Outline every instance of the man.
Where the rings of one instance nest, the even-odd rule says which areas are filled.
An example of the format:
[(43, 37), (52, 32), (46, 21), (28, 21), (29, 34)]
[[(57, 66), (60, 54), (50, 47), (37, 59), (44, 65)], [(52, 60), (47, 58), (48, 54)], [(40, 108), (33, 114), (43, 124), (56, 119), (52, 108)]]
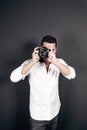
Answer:
[[(60, 107), (59, 92), (58, 93), (59, 76), (60, 72), (65, 78), (72, 79), (74, 79), (76, 75), (75, 72), (74, 68), (73, 68), (67, 64), (64, 60), (60, 58), (56, 58), (57, 46), (57, 42), (55, 38), (55, 37), (48, 35), (43, 38), (41, 43), (41, 47), (36, 47), (33, 52), (32, 54), (32, 58), (26, 61), (12, 72), (10, 78), (12, 82), (17, 82), (22, 79), (24, 79), (28, 74), (29, 76), (29, 78), (28, 78), (30, 86), (30, 102), (29, 106), (30, 110), (30, 124), (31, 130), (56, 130), (57, 124), (57, 119)], [(40, 53), (40, 48), (47, 48), (49, 51), (47, 56), (46, 57), (42, 57), (42, 62), (41, 59)]]

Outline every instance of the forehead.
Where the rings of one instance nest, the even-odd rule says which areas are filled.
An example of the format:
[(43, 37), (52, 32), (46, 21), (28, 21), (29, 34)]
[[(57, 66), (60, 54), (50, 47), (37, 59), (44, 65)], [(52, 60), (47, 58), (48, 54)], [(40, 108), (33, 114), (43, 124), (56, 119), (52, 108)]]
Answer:
[(43, 46), (48, 48), (51, 49), (55, 49), (56, 48), (56, 44), (54, 43), (43, 42)]

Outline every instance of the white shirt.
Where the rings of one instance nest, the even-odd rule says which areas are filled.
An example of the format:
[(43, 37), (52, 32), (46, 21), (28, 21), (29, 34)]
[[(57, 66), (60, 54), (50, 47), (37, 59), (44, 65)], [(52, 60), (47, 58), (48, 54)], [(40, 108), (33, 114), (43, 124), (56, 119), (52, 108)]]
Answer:
[[(48, 71), (47, 73), (47, 71), (44, 63), (41, 63), (39, 62), (34, 65), (26, 75), (22, 75), (21, 73), (23, 65), (29, 62), (29, 60), (27, 60), (20, 66), (12, 72), (10, 77), (11, 81), (16, 82), (17, 82), (22, 79), (23, 79), (28, 75), (29, 75), (28, 80), (29, 80), (30, 88), (30, 105), (29, 103), (30, 113), (31, 117), (36, 120), (50, 120), (54, 118), (58, 113), (60, 109), (60, 105), (59, 92), (58, 88), (59, 82), (59, 77), (60, 71), (55, 65), (51, 64), (50, 65)], [(69, 67), (71, 72), (71, 74), (67, 76), (64, 76), (69, 79), (73, 79), (76, 76), (74, 68), (73, 69), (70, 65)], [(67, 65), (65, 61), (62, 59), (58, 59), (58, 61), (66, 65)]]

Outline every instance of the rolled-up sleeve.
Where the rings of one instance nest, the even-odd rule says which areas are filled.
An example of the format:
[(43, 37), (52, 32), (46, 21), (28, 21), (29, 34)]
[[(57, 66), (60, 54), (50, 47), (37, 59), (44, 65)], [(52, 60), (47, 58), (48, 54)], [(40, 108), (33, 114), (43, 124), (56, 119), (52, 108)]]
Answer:
[(70, 74), (67, 76), (65, 76), (66, 78), (70, 80), (70, 79), (74, 79), (76, 77), (76, 73), (74, 68), (70, 66), (68, 66), (70, 70)]
[(19, 67), (12, 71), (11, 75), (10, 76), (10, 80), (13, 82), (17, 82), (21, 80), (22, 78), (23, 80), (23, 76), (21, 72), (22, 70), (22, 66), (19, 66)]
[(66, 76), (64, 74), (64, 77), (70, 80), (75, 78), (76, 77), (76, 73), (74, 68), (67, 64), (63, 59), (59, 58), (59, 62), (63, 64), (68, 66), (70, 70), (70, 74)]
[(12, 72), (10, 76), (10, 80), (15, 83), (21, 80), (24, 80), (26, 76), (27, 76), (29, 72), (24, 75), (22, 75), (22, 72), (21, 74), (23, 66), (28, 63), (29, 63), (30, 60), (28, 60), (24, 62), (18, 67), (14, 70)]

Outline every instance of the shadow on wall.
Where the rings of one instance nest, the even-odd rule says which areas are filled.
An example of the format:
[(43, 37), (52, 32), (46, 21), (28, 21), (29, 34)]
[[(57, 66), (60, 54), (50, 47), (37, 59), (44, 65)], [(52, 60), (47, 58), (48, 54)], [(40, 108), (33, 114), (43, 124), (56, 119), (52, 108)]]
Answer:
[[(19, 50), (15, 48), (14, 49), (12, 54), (10, 56), (10, 51), (6, 57), (7, 60), (6, 61), (4, 57), (3, 60), (3, 66), (1, 66), (2, 69), (0, 75), (0, 104), (2, 104), (0, 108), (0, 129), (3, 130), (9, 130), (18, 129), (22, 129), (22, 128), (26, 130), (27, 128), (28, 130), (28, 114), (29, 96), (29, 86), (27, 81), (27, 78), (23, 81), (16, 83), (15, 84), (10, 81), (10, 75), (13, 70), (26, 60), (30, 58), (34, 48), (36, 47), (36, 43), (35, 43), (31, 41), (24, 43), (18, 43), (23, 45), (22, 46)], [(25, 121), (26, 119), (26, 123)]]
[[(58, 129), (67, 130), (72, 129), (70, 128), (74, 128), (76, 130), (74, 124), (73, 125), (72, 124), (72, 107), (71, 109), (73, 102), (73, 98), (75, 89), (75, 85), (76, 79), (72, 80), (69, 80), (63, 77), (61, 73), (60, 77), (59, 90), (60, 99), (61, 103), (61, 107), (58, 120)], [(76, 50), (74, 48), (76, 47), (77, 41), (76, 37), (69, 33), (70, 34), (66, 33), (68, 34), (64, 34), (64, 37), (63, 35), (62, 40), (59, 46), (60, 46), (59, 55), (59, 57), (63, 58), (68, 64), (75, 68), (76, 68), (76, 66), (75, 59), (73, 59), (77, 56), (75, 56), (76, 54)], [(70, 123), (72, 125), (69, 129), (68, 129), (68, 126)], [(71, 103), (72, 101), (72, 105)]]
[[(9, 73), (11, 73), (11, 71), (17, 67), (22, 63), (24, 62), (24, 60), (30, 59), (32, 55), (33, 50), (36, 46), (37, 45), (33, 42), (32, 41), (24, 43), (19, 43), (17, 44), (22, 44), (21, 47), (20, 49), (19, 47), (19, 50), (15, 48), (12, 49), (15, 49), (12, 51), (14, 52), (10, 54), (10, 51), (7, 56), (5, 56), (4, 55), (2, 60), (3, 64), (1, 67), (2, 68), (0, 78), (0, 84), (6, 83), (5, 82), (7, 78), (8, 76), (9, 78)], [(6, 59), (4, 58), (6, 57)]]
[(83, 130), (84, 128), (87, 129), (86, 120), (87, 122), (87, 100), (86, 102), (87, 96), (87, 89), (86, 85), (87, 79), (86, 80), (87, 70), (87, 61), (85, 61), (85, 60), (87, 56), (87, 52), (86, 50), (87, 46), (84, 40), (84, 37), (80, 35), (82, 34), (77, 33), (77, 34), (73, 32), (69, 32), (65, 34), (64, 35), (63, 40), (60, 49), (61, 49), (60, 56), (61, 57), (69, 64), (75, 68), (76, 72), (76, 77), (75, 79), (70, 81), (66, 80), (63, 76), (60, 76), (60, 89), (59, 87), (60, 93), (60, 99), (62, 104), (61, 106), (61, 110), (59, 116), (59, 122), (60, 122), (59, 126), (63, 129), (70, 130), (68, 129), (75, 130)]

